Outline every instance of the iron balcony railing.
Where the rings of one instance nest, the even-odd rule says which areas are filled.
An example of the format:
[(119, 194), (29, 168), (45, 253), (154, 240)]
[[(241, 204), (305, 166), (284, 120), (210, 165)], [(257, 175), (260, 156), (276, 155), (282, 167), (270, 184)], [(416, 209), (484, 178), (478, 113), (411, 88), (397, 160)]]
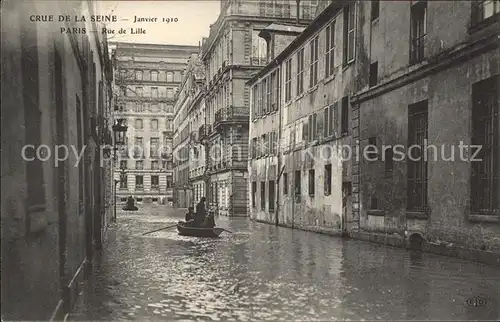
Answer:
[(215, 125), (216, 125), (222, 122), (229, 122), (248, 121), (249, 116), (249, 112), (248, 108), (244, 107), (236, 107), (232, 106), (234, 107), (224, 108), (217, 111), (216, 110), (215, 117)]

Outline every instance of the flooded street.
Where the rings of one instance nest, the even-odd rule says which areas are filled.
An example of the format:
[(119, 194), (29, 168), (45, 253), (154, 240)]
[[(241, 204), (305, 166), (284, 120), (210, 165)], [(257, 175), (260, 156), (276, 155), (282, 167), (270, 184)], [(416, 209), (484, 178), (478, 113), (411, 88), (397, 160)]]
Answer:
[[(217, 226), (231, 230), (234, 234), (224, 233), (217, 239), (187, 237), (179, 236), (175, 228), (142, 236), (142, 233), (175, 223), (184, 217), (184, 211), (160, 206), (144, 206), (134, 213), (118, 212), (117, 222), (109, 229), (106, 248), (95, 264), (93, 275), (70, 320), (118, 320), (123, 319), (150, 320), (307, 320), (413, 320), (500, 320), (500, 269), (461, 260), (428, 254), (412, 253), (406, 250), (257, 223), (241, 218), (216, 218)], [(485, 305), (477, 307), (467, 304), (467, 298), (478, 297), (486, 300)]]

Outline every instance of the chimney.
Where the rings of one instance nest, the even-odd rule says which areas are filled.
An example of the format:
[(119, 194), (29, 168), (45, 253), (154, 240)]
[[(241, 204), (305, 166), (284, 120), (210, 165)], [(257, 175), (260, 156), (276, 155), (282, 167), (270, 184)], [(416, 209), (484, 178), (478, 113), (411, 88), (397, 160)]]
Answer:
[(299, 25), (300, 23), (300, 0), (296, 0), (296, 7), (297, 5), (296, 12), (296, 24)]

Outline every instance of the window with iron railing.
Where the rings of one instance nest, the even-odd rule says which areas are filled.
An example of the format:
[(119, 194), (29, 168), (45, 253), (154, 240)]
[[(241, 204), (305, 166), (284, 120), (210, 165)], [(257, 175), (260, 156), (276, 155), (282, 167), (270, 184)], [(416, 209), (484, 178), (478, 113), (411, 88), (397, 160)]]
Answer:
[[(424, 212), (427, 211), (428, 185), (428, 167), (427, 158), (423, 157), (424, 146), (428, 136), (428, 102), (427, 100), (410, 105), (408, 111), (408, 145), (410, 154), (408, 158), (407, 169), (407, 210), (412, 211)], [(410, 149), (410, 147), (419, 147), (415, 148)]]
[(319, 43), (319, 39), (317, 35), (316, 37), (311, 40), (310, 45), (310, 53), (311, 57), (310, 70), (310, 82), (309, 87), (311, 88), (318, 84), (318, 57)]
[(472, 90), (472, 98), (473, 102), (471, 143), (476, 151), (470, 151), (475, 155), (474, 160), (471, 160), (471, 185), (470, 189), (471, 193), (470, 202), (472, 212), (500, 215), (500, 131), (499, 120), (500, 116), (499, 99), (499, 87), (500, 85), (499, 76), (495, 76), (473, 85)]
[(410, 33), (411, 31), (410, 56), (410, 64), (414, 64), (419, 62), (424, 59), (425, 51), (426, 27), (427, 21), (426, 22), (427, 2), (425, 1), (420, 1), (411, 6), (411, 28)]
[(303, 93), (304, 89), (304, 48), (301, 48), (297, 53), (297, 95), (299, 95)]
[(494, 22), (500, 13), (500, 0), (484, 0), (480, 1), (471, 1), (471, 26), (476, 27), (485, 23), (490, 22)]
[(157, 175), (152, 175), (151, 178), (151, 188), (154, 189), (159, 189), (159, 176)]
[(143, 177), (142, 175), (136, 175), (135, 178), (135, 189), (138, 190), (142, 190), (144, 188)]

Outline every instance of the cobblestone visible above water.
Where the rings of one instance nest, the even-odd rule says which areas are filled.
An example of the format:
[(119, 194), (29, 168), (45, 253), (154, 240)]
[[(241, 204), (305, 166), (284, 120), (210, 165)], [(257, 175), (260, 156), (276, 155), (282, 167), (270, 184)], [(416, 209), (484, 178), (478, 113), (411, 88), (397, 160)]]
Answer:
[[(372, 320), (376, 319), (387, 320), (498, 320), (500, 316), (500, 269), (461, 260), (428, 254), (412, 253), (405, 250), (353, 240), (344, 240), (328, 236), (252, 222), (241, 218), (217, 218), (217, 225), (235, 233), (231, 234), (224, 233), (218, 240), (179, 236), (174, 228), (142, 236), (144, 232), (174, 224), (184, 216), (183, 211), (161, 206), (145, 206), (135, 213), (118, 212), (118, 221), (108, 232), (106, 248), (94, 264), (94, 271), (70, 319), (75, 320), (232, 320)], [(466, 304), (467, 299), (477, 295), (487, 300), (485, 306), (475, 307)]]

